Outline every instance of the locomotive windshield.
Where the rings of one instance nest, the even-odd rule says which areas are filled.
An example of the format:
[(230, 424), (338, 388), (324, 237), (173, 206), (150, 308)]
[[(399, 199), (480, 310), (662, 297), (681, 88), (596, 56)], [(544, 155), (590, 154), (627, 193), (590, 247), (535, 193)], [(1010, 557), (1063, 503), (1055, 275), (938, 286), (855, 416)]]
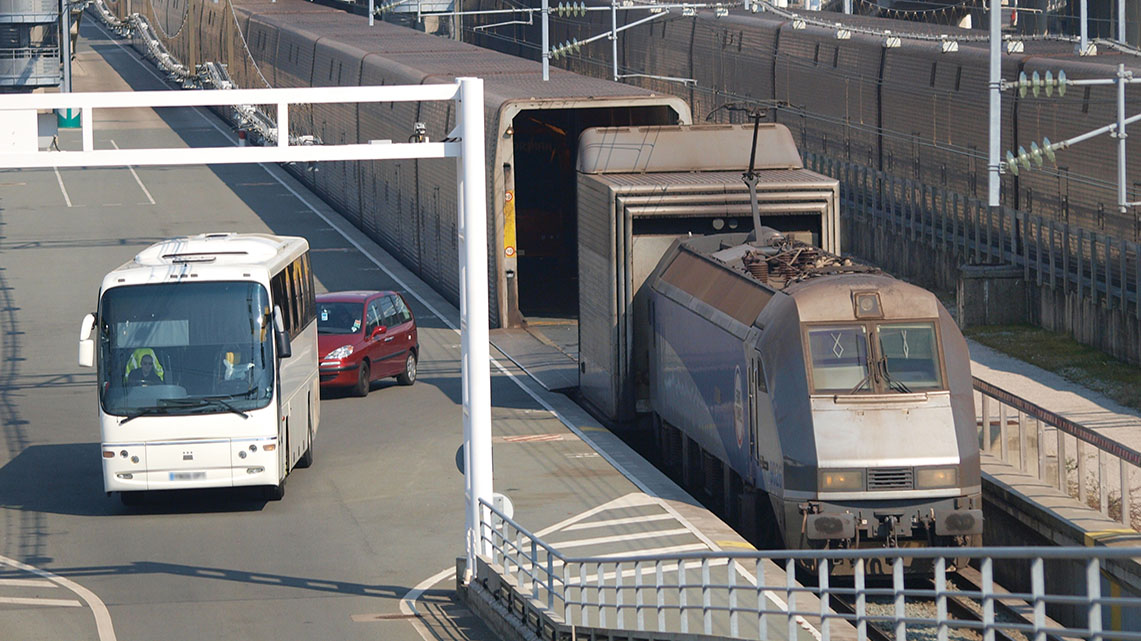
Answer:
[(836, 327), (813, 327), (808, 330), (808, 337), (812, 361), (812, 377), (816, 392), (829, 392), (870, 391), (872, 384), (868, 359), (867, 329), (862, 325)]
[(903, 323), (901, 324), (880, 324), (875, 328), (878, 339), (878, 350), (883, 363), (884, 382), (896, 390), (902, 387), (912, 390), (942, 389), (941, 369), (939, 364), (937, 342), (933, 323)]
[(922, 390), (943, 389), (937, 339), (934, 324), (929, 322), (911, 322), (840, 326), (811, 326), (806, 330), (811, 360), (810, 378), (815, 393), (908, 393)]

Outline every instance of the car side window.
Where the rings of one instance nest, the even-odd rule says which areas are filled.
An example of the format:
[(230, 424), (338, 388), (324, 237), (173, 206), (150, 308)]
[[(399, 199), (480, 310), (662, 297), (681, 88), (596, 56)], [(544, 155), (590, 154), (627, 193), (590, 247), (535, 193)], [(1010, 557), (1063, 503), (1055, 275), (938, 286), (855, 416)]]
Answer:
[(366, 313), (366, 326), (365, 331), (366, 335), (371, 334), (373, 330), (381, 324), (381, 319), (382, 317), (380, 313), (379, 300), (373, 300), (368, 303)]
[(392, 327), (399, 324), (399, 320), (397, 314), (395, 305), (393, 301), (393, 297), (390, 295), (380, 299), (380, 309), (383, 321), (382, 324), (388, 327)]
[(397, 310), (399, 321), (401, 323), (409, 322), (412, 318), (411, 313), (401, 296), (397, 295), (393, 297)]

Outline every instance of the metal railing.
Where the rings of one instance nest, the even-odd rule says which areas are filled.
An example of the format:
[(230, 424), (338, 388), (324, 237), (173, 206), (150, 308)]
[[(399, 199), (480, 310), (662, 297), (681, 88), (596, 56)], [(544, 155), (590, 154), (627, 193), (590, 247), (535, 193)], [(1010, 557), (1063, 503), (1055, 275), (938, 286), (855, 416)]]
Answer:
[[(764, 640), (771, 636), (828, 641), (833, 633), (854, 629), (859, 641), (867, 639), (869, 625), (892, 633), (897, 641), (905, 641), (909, 633), (928, 635), (934, 629), (940, 641), (959, 631), (972, 631), (989, 640), (1002, 633), (1039, 641), (1058, 637), (1103, 640), (1141, 641), (1141, 595), (1125, 596), (1107, 567), (1141, 556), (1141, 548), (959, 548), (705, 552), (651, 556), (619, 555), (592, 557), (568, 557), (483, 501), (481, 541), (491, 563), (514, 590), (558, 624), (648, 632), (678, 632)], [(969, 565), (977, 568), (978, 584), (961, 584), (955, 575)], [(908, 579), (918, 567), (934, 579), (930, 584)], [(1019, 616), (996, 616), (996, 606), (1023, 613)], [(1000, 576), (1005, 585), (1025, 586), (1009, 592), (997, 583)], [(813, 580), (797, 583), (797, 570)], [(948, 608), (948, 602), (967, 603), (966, 608)], [(831, 607), (840, 601), (850, 604), (850, 610)]]
[(1141, 529), (1141, 502), (1131, 480), (1141, 477), (1141, 453), (1077, 423), (974, 377), (974, 388), (981, 398), (979, 405), (979, 430), (982, 449), (1054, 486), (1088, 506), (1132, 529)]
[(1022, 267), (1025, 281), (1056, 287), (1060, 285), (1109, 308), (1132, 306), (1134, 315), (1141, 320), (1141, 307), (1138, 303), (1138, 284), (1141, 280), (1141, 245), (1109, 234), (1101, 233), (1059, 220), (1005, 207), (993, 212), (983, 200), (965, 196), (956, 191), (897, 176), (862, 165), (808, 152), (803, 155), (808, 168), (837, 179), (840, 183), (842, 208), (859, 222), (866, 222), (931, 247), (952, 251), (966, 260), (978, 263), (1003, 263)]

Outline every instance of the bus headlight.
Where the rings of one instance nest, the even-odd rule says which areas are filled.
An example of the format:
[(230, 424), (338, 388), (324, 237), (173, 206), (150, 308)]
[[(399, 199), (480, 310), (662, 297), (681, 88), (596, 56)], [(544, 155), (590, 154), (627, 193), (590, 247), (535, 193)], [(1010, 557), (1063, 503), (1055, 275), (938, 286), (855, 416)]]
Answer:
[(864, 471), (860, 470), (820, 470), (818, 474), (818, 485), (819, 491), (863, 491), (865, 488)]
[(958, 484), (958, 468), (953, 467), (938, 467), (916, 468), (916, 487), (919, 489), (934, 489), (956, 487)]
[(340, 360), (347, 357), (353, 353), (353, 345), (344, 345), (335, 349), (325, 356), (323, 360)]

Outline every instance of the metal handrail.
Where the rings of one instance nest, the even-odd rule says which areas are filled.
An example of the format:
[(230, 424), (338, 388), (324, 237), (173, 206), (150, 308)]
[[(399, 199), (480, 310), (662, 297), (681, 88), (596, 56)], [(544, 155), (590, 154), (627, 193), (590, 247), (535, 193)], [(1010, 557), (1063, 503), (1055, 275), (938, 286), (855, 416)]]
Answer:
[[(1141, 602), (1136, 585), (1122, 588), (1107, 570), (1112, 564), (1133, 563), (1141, 556), (1141, 548), (910, 548), (836, 550), (720, 551), (568, 557), (486, 502), (482, 502), (481, 530), (483, 541), (491, 546), (491, 559), (512, 586), (557, 624), (627, 630), (690, 633), (764, 639), (774, 630), (787, 629), (787, 639), (803, 638), (799, 632), (827, 641), (835, 623), (854, 625), (859, 641), (865, 641), (869, 623), (895, 629), (897, 641), (904, 641), (908, 626), (938, 627), (940, 640), (952, 629), (1017, 632), (1039, 640), (1047, 636), (1101, 640), (1141, 641), (1135, 623), (1141, 619)], [(978, 568), (978, 584), (964, 587), (947, 581), (971, 559)], [(948, 614), (947, 599), (973, 603), (981, 614), (977, 620)], [(1024, 601), (1026, 614), (1022, 619), (995, 616), (995, 604)], [(933, 588), (904, 581), (908, 567), (930, 568)], [(797, 568), (815, 574), (815, 586), (797, 583)], [(854, 604), (851, 614), (832, 610), (833, 598)], [(996, 583), (996, 572), (1017, 589), (1009, 593)], [(867, 582), (872, 576), (890, 577), (890, 586)], [(851, 573), (849, 581), (838, 580), (832, 573), (842, 568)], [(937, 608), (905, 607), (933, 601)], [(1047, 567), (1052, 578), (1049, 587), (1044, 580)]]
[[(1141, 517), (1141, 492), (1134, 492), (1132, 479), (1141, 469), (1141, 453), (1082, 425), (979, 379), (973, 378), (974, 389), (981, 395), (978, 423), (982, 449), (1047, 483), (1051, 482), (1060, 491), (1075, 498), (1083, 505), (1097, 509), (1108, 518), (1114, 518), (1111, 509), (1116, 498), (1116, 520), (1126, 527), (1138, 529), (1134, 517)], [(1088, 460), (1096, 458), (1096, 473), (1087, 473)], [(1055, 434), (1051, 442), (1045, 428), (1054, 428)], [(1072, 441), (1073, 460), (1066, 455)], [(1086, 446), (1092, 446), (1096, 452), (1087, 454)], [(997, 418), (992, 408), (992, 404), (997, 404)], [(1109, 471), (1117, 467), (1116, 478)], [(1071, 470), (1075, 478), (1070, 482)], [(1054, 469), (1050, 472), (1051, 461)]]

